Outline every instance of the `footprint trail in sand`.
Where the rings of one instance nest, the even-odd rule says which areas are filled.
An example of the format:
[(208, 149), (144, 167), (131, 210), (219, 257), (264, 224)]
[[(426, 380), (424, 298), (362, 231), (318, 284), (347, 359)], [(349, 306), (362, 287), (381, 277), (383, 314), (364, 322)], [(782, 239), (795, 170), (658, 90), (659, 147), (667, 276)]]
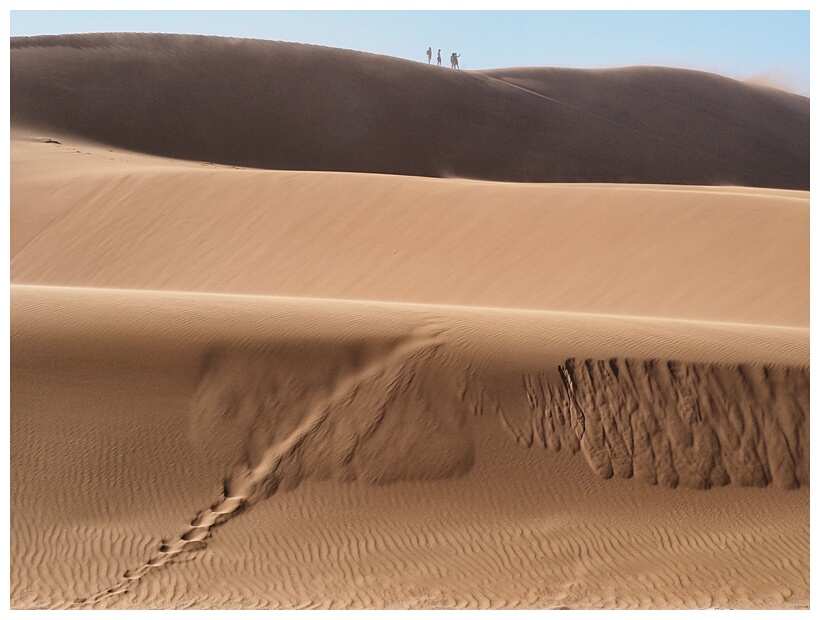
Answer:
[(150, 571), (164, 566), (183, 553), (201, 550), (202, 544), (211, 534), (214, 528), (225, 523), (250, 505), (275, 493), (281, 478), (281, 467), (286, 460), (297, 451), (306, 439), (315, 434), (327, 420), (335, 405), (348, 399), (366, 382), (383, 373), (386, 368), (401, 366), (420, 354), (427, 358), (441, 345), (440, 330), (429, 326), (420, 328), (406, 341), (396, 346), (384, 356), (368, 364), (359, 371), (340, 380), (328, 398), (322, 400), (309, 411), (302, 422), (286, 439), (271, 446), (264, 454), (256, 466), (247, 468), (225, 481), (222, 498), (208, 509), (200, 512), (192, 521), (189, 528), (174, 542), (162, 542), (157, 553), (139, 567), (126, 570), (116, 584), (92, 596), (76, 599), (74, 603), (82, 605), (93, 605), (107, 598), (123, 594), (135, 587)]

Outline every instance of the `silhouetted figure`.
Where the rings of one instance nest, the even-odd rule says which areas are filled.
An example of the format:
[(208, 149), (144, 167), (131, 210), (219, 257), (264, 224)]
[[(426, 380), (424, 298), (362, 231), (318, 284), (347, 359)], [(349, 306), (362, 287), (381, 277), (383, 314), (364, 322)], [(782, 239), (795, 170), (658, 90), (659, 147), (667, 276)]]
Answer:
[(428, 64), (430, 64), (432, 57), (432, 51), (431, 47), (428, 47), (428, 49), (426, 53), (428, 60)]
[(439, 49), (437, 53), (437, 65), (440, 66), (441, 66), (441, 50)]
[(455, 52), (451, 54), (451, 68), (455, 69), (459, 69), (458, 59), (460, 56), (460, 54), (456, 54)]

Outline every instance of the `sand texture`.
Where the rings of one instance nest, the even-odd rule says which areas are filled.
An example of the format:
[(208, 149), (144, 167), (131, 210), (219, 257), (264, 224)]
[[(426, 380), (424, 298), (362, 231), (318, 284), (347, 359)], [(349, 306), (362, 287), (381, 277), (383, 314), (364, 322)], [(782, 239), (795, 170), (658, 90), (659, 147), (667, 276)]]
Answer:
[(88, 35), (11, 39), (10, 590), (12, 608), (130, 609), (135, 608), (538, 608), (809, 608), (809, 223), (807, 98), (707, 74), (658, 68), (587, 71), (540, 68), (458, 72), (380, 56), (297, 44), (160, 35)]

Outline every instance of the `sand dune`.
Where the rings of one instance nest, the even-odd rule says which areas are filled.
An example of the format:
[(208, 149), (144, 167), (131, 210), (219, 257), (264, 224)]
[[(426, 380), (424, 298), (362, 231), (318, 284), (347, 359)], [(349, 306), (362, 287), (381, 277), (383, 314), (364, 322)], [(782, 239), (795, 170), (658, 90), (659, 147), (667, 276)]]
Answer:
[(10, 605), (15, 608), (807, 608), (809, 604), (809, 285), (808, 100), (699, 73), (655, 68), (591, 71), (523, 69), (459, 73), (383, 57), (296, 44), (146, 35), (12, 39), (10, 457), (11, 488)]
[[(577, 604), (613, 606), (763, 606), (805, 600), (807, 584), (794, 579), (808, 564), (807, 524), (794, 528), (808, 499), (808, 489), (783, 493), (798, 478), (808, 484), (808, 392), (803, 371), (808, 355), (808, 330), (431, 306), (90, 289), (16, 286), (12, 288), (12, 404), (12, 433), (21, 439), (12, 450), (14, 533), (41, 546), (36, 527), (67, 547), (73, 562), (95, 564), (98, 571), (75, 582), (27, 554), (14, 563), (13, 583), (43, 582), (39, 597), (27, 600), (17, 585), (16, 601), (30, 605), (295, 605), (307, 595), (318, 606), (414, 605), (400, 567), (413, 565), (426, 598), (443, 591), (433, 606), (555, 606), (580, 598)], [(575, 387), (569, 391), (555, 362), (572, 350), (603, 359), (624, 348), (620, 341), (632, 343), (631, 355), (647, 358), (713, 358), (718, 366), (682, 365), (706, 376), (707, 388), (675, 399), (675, 388), (649, 390), (661, 400), (637, 410), (659, 416), (650, 448), (636, 439), (629, 449), (601, 418), (633, 411), (590, 407), (589, 385), (599, 375), (564, 361)], [(727, 426), (711, 403), (710, 377), (732, 377), (768, 373), (758, 389), (775, 401), (773, 424), (792, 434), (783, 437), (747, 418), (746, 407), (768, 410), (760, 399), (736, 397), (740, 417)], [(557, 523), (586, 523), (593, 494), (604, 493), (593, 507), (597, 514), (621, 513), (626, 502), (641, 525), (633, 574), (655, 575), (637, 592), (619, 590), (628, 573), (605, 566), (624, 562), (624, 545), (633, 545), (634, 522), (555, 530)], [(635, 481), (603, 480), (600, 429), (611, 445), (634, 458)], [(573, 575), (574, 550), (592, 545), (588, 578), (563, 580), (538, 594), (546, 559)], [(534, 401), (533, 376), (549, 391), (585, 410), (587, 431), (578, 433), (578, 411), (566, 416), (568, 430), (555, 423), (565, 412)], [(240, 589), (191, 585), (225, 577), (223, 563), (235, 552), (256, 569)], [(281, 562), (309, 573), (312, 562), (329, 562), (329, 583), (314, 581), (313, 591), (268, 571)], [(758, 516), (745, 527), (697, 526), (715, 502), (731, 515), (751, 501)], [(725, 476), (706, 480), (734, 491), (687, 491), (704, 485), (693, 463), (722, 454)], [(370, 512), (333, 524), (320, 514), (340, 501), (355, 513), (365, 496), (376, 502), (379, 528)], [(678, 474), (684, 500), (647, 485), (646, 457), (668, 467), (651, 472), (663, 488)], [(789, 511), (764, 546), (758, 543), (774, 497)], [(419, 514), (422, 523), (437, 522), (437, 536), (419, 538), (418, 526), (398, 516), (407, 510)], [(361, 575), (380, 566), (397, 576), (381, 590)], [(119, 529), (65, 531), (67, 524), (113, 520)], [(659, 501), (684, 506), (681, 513), (658, 520), (649, 506)], [(680, 403), (702, 408), (705, 417), (690, 432)], [(296, 541), (289, 533), (300, 520), (327, 523)], [(674, 573), (695, 580), (691, 588), (665, 588)], [(766, 496), (747, 494), (742, 487), (772, 482)], [(347, 574), (361, 586), (336, 599)], [(84, 427), (91, 431), (87, 451), (74, 448)], [(770, 563), (792, 566), (772, 582)], [(671, 537), (668, 547), (656, 548), (651, 537)], [(634, 384), (610, 383), (599, 396)], [(285, 500), (293, 516), (270, 510)], [(541, 428), (544, 446), (525, 434)], [(345, 501), (327, 480), (353, 495)], [(739, 566), (732, 575), (717, 567), (724, 563)], [(235, 548), (250, 535), (252, 551)], [(579, 468), (578, 449), (592, 466)], [(612, 458), (617, 476), (631, 477)], [(794, 456), (791, 479), (782, 467)], [(487, 505), (465, 499), (476, 491)], [(596, 580), (607, 575), (604, 590), (596, 590)], [(202, 592), (186, 603), (189, 588)], [(695, 578), (704, 562), (713, 568)]]
[(99, 34), (11, 38), (11, 119), (67, 132), (134, 150), (172, 157), (262, 168), (367, 172), (525, 182), (609, 182), (756, 186), (809, 190), (809, 100), (804, 97), (699, 72), (645, 67), (611, 70), (527, 69), (458, 72), (399, 59), (358, 52), (290, 43), (176, 35)]
[(795, 326), (809, 326), (809, 196), (805, 191), (666, 186), (504, 184), (375, 175), (238, 170), (192, 164), (163, 167), (161, 159), (127, 157), (56, 135), (61, 145), (33, 141), (41, 135), (28, 133), (15, 143), (13, 195), (27, 207), (12, 210), (11, 280), (18, 283), (337, 298), (572, 311)]

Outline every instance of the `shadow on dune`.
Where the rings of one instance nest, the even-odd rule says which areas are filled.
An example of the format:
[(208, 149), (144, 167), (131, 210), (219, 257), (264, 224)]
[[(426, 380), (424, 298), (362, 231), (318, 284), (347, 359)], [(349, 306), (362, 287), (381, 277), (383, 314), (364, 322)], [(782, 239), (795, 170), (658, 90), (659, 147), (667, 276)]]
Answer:
[(67, 132), (120, 147), (164, 156), (259, 168), (369, 172), (438, 177), (444, 176), (518, 182), (615, 182), (757, 186), (808, 190), (809, 186), (809, 100), (804, 97), (695, 71), (648, 67), (602, 70), (540, 68), (466, 72), (360, 52), (292, 43), (180, 35), (94, 34), (11, 38), (11, 122)]

